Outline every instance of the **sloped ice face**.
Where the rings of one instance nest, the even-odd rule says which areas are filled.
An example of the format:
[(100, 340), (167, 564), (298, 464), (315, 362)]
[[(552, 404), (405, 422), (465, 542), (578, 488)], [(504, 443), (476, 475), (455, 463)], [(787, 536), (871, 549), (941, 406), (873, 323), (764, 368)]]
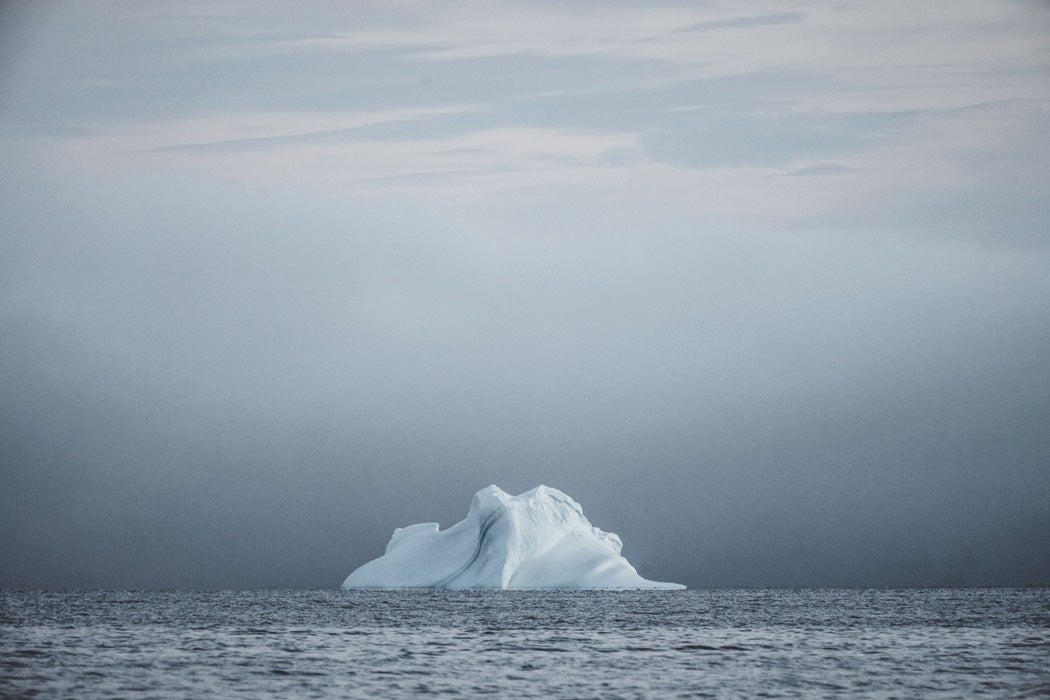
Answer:
[(395, 530), (383, 556), (355, 569), (342, 584), (343, 589), (420, 587), (462, 589), (477, 588), (508, 589), (685, 588), (679, 584), (644, 580), (621, 554), (621, 538), (591, 525), (577, 502), (559, 490), (541, 485), (515, 497), (492, 485), (475, 494), (467, 518), (443, 531), (437, 523), (422, 523)]

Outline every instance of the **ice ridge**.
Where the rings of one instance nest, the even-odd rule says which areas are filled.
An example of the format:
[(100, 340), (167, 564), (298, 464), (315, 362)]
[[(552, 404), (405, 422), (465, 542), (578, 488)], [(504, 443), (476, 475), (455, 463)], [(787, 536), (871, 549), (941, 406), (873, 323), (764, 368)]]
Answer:
[(553, 589), (640, 589), (644, 588), (673, 589), (685, 588), (679, 584), (644, 580), (621, 554), (622, 542), (618, 536), (591, 525), (578, 502), (558, 489), (542, 485), (513, 497), (493, 484), (475, 493), (466, 519), (442, 531), (437, 523), (420, 523), (395, 530), (382, 556), (359, 567), (344, 580), (342, 588)]

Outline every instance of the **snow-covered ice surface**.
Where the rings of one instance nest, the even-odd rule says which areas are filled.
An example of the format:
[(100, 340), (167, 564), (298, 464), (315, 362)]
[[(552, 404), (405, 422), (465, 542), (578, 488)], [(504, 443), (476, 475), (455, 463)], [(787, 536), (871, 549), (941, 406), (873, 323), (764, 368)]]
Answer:
[(559, 490), (542, 485), (515, 497), (492, 485), (475, 494), (466, 519), (442, 531), (437, 523), (422, 523), (395, 530), (383, 556), (365, 564), (351, 573), (342, 584), (343, 589), (366, 588), (529, 589), (682, 589), (684, 585), (645, 580), (621, 554), (621, 538), (591, 525), (577, 502)]

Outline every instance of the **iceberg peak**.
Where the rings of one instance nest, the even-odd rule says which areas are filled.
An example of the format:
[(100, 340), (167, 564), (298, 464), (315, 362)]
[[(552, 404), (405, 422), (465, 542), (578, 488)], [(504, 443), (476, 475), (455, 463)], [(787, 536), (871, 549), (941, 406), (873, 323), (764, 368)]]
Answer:
[(473, 497), (467, 518), (443, 531), (437, 523), (420, 523), (395, 530), (383, 556), (359, 567), (343, 581), (342, 588), (397, 588), (416, 587), (461, 589), (474, 588), (620, 588), (685, 588), (678, 584), (650, 581), (641, 577), (621, 554), (622, 542), (618, 536), (590, 525), (579, 503), (560, 490), (542, 484), (514, 497), (493, 484), (480, 490)]

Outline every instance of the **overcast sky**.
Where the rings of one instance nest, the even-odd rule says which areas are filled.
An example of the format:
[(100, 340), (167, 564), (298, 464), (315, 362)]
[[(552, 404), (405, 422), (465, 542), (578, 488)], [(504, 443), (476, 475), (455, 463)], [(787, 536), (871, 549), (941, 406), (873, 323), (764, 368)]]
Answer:
[(380, 554), (393, 528), (424, 520), (450, 525), (465, 516), (473, 492), (492, 482), (515, 494), (543, 482), (575, 496), (595, 525), (621, 534), (626, 555), (645, 577), (701, 585), (1050, 584), (1050, 6), (1041, 1), (859, 3), (703, 2), (6, 3), (0, 6), (0, 587), (214, 587), (337, 586), (353, 568)]

